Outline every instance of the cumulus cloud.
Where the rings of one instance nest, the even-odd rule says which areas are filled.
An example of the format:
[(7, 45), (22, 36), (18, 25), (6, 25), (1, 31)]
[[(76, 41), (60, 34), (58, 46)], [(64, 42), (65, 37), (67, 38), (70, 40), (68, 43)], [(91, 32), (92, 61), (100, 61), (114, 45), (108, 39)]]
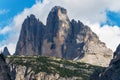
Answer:
[(119, 6), (120, 0), (116, 0), (115, 2), (115, 0), (111, 0), (109, 6), (109, 10), (116, 12), (120, 12), (120, 4)]
[[(117, 26), (110, 26), (106, 25), (102, 27), (100, 25), (101, 23), (106, 22), (107, 18), (106, 14), (106, 10), (114, 11), (115, 12), (119, 12), (120, 10), (120, 4), (119, 6), (120, 0), (114, 1), (116, 0), (44, 0), (42, 3), (38, 0), (36, 0), (36, 4), (35, 4), (30, 8), (26, 8), (20, 13), (13, 18), (13, 20), (10, 25), (8, 25), (5, 29), (1, 30), (4, 31), (0, 34), (10, 31), (9, 32), (10, 34), (8, 38), (8, 39), (3, 41), (2, 44), (8, 46), (8, 49), (9, 47), (11, 53), (14, 53), (16, 43), (17, 43), (21, 27), (22, 24), (24, 20), (27, 16), (27, 15), (34, 14), (35, 14), (37, 18), (45, 24), (46, 24), (46, 19), (48, 14), (52, 7), (56, 6), (61, 6), (67, 9), (69, 18), (72, 19), (80, 20), (81, 21), (85, 23), (83, 24), (88, 24), (92, 29), (93, 31), (99, 35), (100, 39), (106, 43), (108, 47), (114, 50), (120, 41), (120, 28)], [(12, 29), (12, 32), (11, 30), (9, 31), (9, 29)], [(85, 22), (88, 21), (89, 23)], [(4, 47), (2, 46), (0, 46), (0, 47)], [(11, 47), (12, 46), (14, 47)]]
[(87, 26), (88, 24), (92, 30), (98, 35), (100, 40), (106, 43), (107, 47), (112, 49), (114, 52), (116, 48), (120, 42), (120, 28), (118, 26), (114, 26), (104, 25), (102, 28), (99, 23), (90, 24), (89, 22), (86, 22)]

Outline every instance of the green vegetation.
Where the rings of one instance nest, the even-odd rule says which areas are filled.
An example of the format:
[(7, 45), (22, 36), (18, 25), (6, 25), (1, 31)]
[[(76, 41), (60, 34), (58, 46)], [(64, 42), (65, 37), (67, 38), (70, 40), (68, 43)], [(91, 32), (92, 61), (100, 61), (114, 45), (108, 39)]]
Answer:
[(76, 62), (69, 60), (60, 59), (51, 57), (35, 56), (11, 56), (6, 58), (9, 59), (11, 62), (11, 64), (18, 65), (26, 66), (27, 68), (31, 68), (36, 74), (40, 72), (46, 72), (48, 74), (54, 74), (58, 73), (61, 77), (80, 77), (84, 80), (88, 80), (89, 76), (97, 69), (101, 70), (104, 69), (103, 67), (95, 66), (89, 64), (78, 62)]

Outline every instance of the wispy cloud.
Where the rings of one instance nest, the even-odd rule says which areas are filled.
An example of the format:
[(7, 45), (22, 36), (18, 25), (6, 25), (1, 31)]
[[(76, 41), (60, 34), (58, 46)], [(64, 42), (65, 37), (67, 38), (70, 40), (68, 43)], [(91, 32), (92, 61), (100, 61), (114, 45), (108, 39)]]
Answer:
[(2, 29), (0, 29), (0, 34), (4, 34), (8, 33), (11, 29), (8, 25), (7, 27), (5, 27)]
[(9, 10), (4, 9), (0, 9), (0, 15), (1, 15), (5, 14), (9, 12)]

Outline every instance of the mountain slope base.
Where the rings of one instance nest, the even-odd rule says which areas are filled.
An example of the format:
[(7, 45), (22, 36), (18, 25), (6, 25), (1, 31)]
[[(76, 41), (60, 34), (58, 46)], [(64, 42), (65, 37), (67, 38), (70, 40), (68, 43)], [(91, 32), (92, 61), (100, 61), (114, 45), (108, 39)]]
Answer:
[[(79, 80), (88, 80), (90, 76), (94, 71), (94, 70), (98, 69), (98, 68), (102, 70), (103, 69), (105, 68), (103, 67), (95, 66), (88, 64), (79, 62), (75, 62), (70, 60), (66, 60), (58, 58), (50, 57), (34, 56), (24, 56), (26, 57), (20, 56), (12, 56), (7, 58), (7, 61), (10, 61), (11, 72), (15, 72), (16, 74), (16, 80), (22, 79), (23, 80), (29, 80), (33, 79), (38, 80), (72, 80), (70, 79), (74, 80), (78, 79)], [(11, 75), (13, 75), (12, 73)]]

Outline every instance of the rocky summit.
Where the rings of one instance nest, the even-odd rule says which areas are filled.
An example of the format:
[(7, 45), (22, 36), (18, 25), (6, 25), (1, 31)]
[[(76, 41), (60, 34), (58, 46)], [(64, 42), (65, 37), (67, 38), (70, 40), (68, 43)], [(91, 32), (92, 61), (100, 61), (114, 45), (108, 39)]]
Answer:
[(10, 53), (7, 47), (4, 47), (3, 54), (5, 56), (9, 56), (10, 54)]
[(98, 36), (86, 25), (85, 25), (80, 21), (70, 20), (68, 16), (67, 15), (67, 10), (62, 7), (58, 6), (54, 6), (56, 7), (53, 7), (48, 16), (46, 21), (47, 21), (45, 26), (40, 20), (36, 19), (34, 15), (31, 15), (25, 19), (22, 25), (22, 27), (19, 39), (17, 45), (15, 54), (18, 55), (39, 55), (63, 58), (68, 59), (75, 60), (79, 60), (83, 62), (91, 63), (91, 64), (104, 66), (108, 65), (109, 62), (112, 57), (112, 51), (106, 47), (105, 43), (104, 43), (100, 41)]
[(18, 43), (17, 44), (16, 50), (15, 54), (18, 55), (41, 55), (42, 53), (41, 48), (42, 50), (42, 44), (44, 32), (44, 26), (42, 22), (41, 22), (37, 19), (36, 19), (34, 15), (30, 15), (30, 17), (27, 17), (24, 22), (23, 22), (21, 31)]
[(120, 80), (120, 45), (119, 45), (114, 53), (114, 57), (111, 61), (109, 67), (102, 73), (100, 74), (102, 74), (100, 78), (100, 80)]

